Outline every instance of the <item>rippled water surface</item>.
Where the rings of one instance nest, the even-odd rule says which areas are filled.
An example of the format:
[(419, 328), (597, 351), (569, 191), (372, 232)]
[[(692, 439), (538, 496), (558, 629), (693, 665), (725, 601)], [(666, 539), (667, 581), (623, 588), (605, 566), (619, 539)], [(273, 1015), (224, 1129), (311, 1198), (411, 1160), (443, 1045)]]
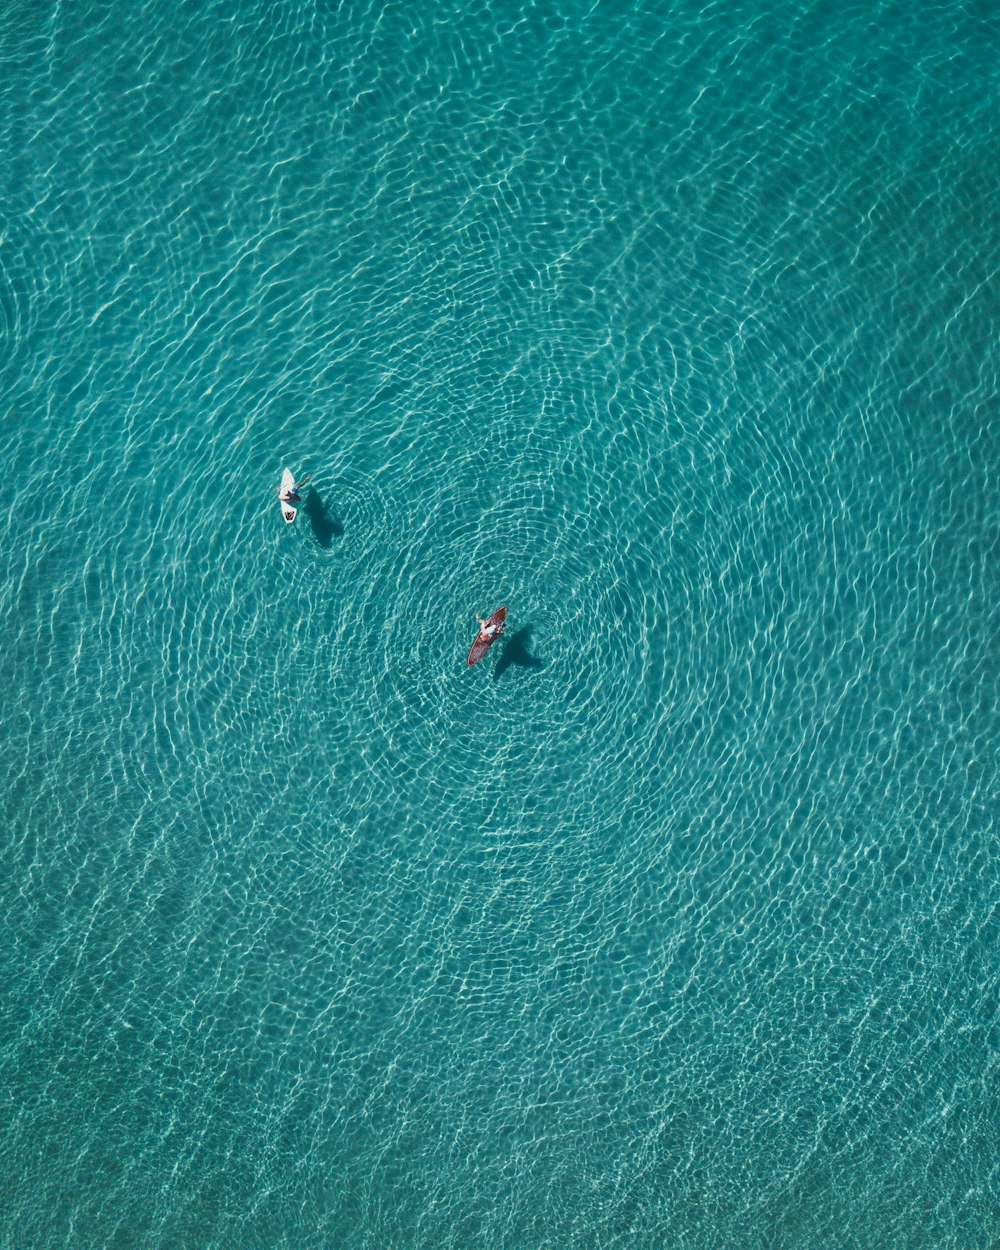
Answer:
[[(997, 704), (1000, 22), (986, 3), (614, 3), (55, 3), (14, 0), (0, 14), (0, 394), (8, 482), (0, 560), (3, 785), (0, 1244), (8, 1248), (520, 1249), (621, 1247), (984, 1250), (998, 1242)], [(474, 670), (464, 664), (475, 620), (506, 602), (508, 633)], [(284, 465), (313, 475), (296, 525), (283, 525), (274, 489)]]

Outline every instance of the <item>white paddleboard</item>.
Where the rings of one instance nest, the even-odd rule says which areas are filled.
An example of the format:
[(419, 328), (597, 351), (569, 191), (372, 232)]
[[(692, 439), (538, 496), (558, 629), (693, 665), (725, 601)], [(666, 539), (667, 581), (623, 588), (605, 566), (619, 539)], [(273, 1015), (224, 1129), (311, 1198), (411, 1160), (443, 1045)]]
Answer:
[[(283, 501), (279, 496), (279, 502), (285, 522), (289, 524), (294, 522), (297, 512), (297, 507), (291, 503)], [(295, 477), (287, 467), (283, 470), (280, 490), (291, 489), (295, 487)]]

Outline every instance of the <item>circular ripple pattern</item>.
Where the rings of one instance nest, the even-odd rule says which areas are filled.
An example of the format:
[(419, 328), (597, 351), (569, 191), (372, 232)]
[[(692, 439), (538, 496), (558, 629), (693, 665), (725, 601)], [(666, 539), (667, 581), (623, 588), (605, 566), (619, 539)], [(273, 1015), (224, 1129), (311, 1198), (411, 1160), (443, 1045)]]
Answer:
[[(1, 445), (12, 471), (0, 558), (5, 951), (0, 1046), (8, 1113), (0, 1134), (0, 1242), (19, 1246), (516, 1247), (989, 1247), (1000, 1235), (990, 1199), (1000, 1182), (982, 1079), (995, 1055), (996, 536), (998, 532), (995, 342), (997, 29), (959, 5), (814, 15), (792, 5), (548, 10), (536, 5), (329, 8), (215, 1), (169, 18), (143, 3), (91, 12), (15, 4), (0, 53), (0, 135), (12, 188), (0, 237)], [(296, 525), (283, 525), (274, 491), (283, 466), (311, 476)], [(470, 670), (475, 617), (507, 603), (506, 635)]]

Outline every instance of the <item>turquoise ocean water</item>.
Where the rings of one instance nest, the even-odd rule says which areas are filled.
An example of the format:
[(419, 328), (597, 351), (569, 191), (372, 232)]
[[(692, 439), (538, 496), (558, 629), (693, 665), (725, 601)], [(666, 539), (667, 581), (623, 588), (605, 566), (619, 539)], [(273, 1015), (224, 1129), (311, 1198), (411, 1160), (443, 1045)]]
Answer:
[[(0, 560), (3, 816), (0, 1048), (0, 1246), (14, 1250), (589, 1248), (986, 1250), (999, 1241), (997, 705), (1000, 21), (989, 3), (430, 3), (11, 3), (0, 14), (0, 444), (8, 476)], [(474, 670), (464, 665), (475, 614), (509, 604), (508, 634)], [(314, 474), (297, 523), (282, 525), (274, 489), (283, 466)]]

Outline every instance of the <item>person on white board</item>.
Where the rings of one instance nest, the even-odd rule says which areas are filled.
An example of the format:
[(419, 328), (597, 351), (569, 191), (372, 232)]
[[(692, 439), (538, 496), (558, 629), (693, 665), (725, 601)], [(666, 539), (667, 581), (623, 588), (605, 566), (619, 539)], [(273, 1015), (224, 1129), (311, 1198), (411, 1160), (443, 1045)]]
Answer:
[(295, 504), (301, 502), (300, 490), (306, 483), (311, 475), (307, 474), (302, 480), (290, 487), (279, 485), (277, 489), (281, 503)]

